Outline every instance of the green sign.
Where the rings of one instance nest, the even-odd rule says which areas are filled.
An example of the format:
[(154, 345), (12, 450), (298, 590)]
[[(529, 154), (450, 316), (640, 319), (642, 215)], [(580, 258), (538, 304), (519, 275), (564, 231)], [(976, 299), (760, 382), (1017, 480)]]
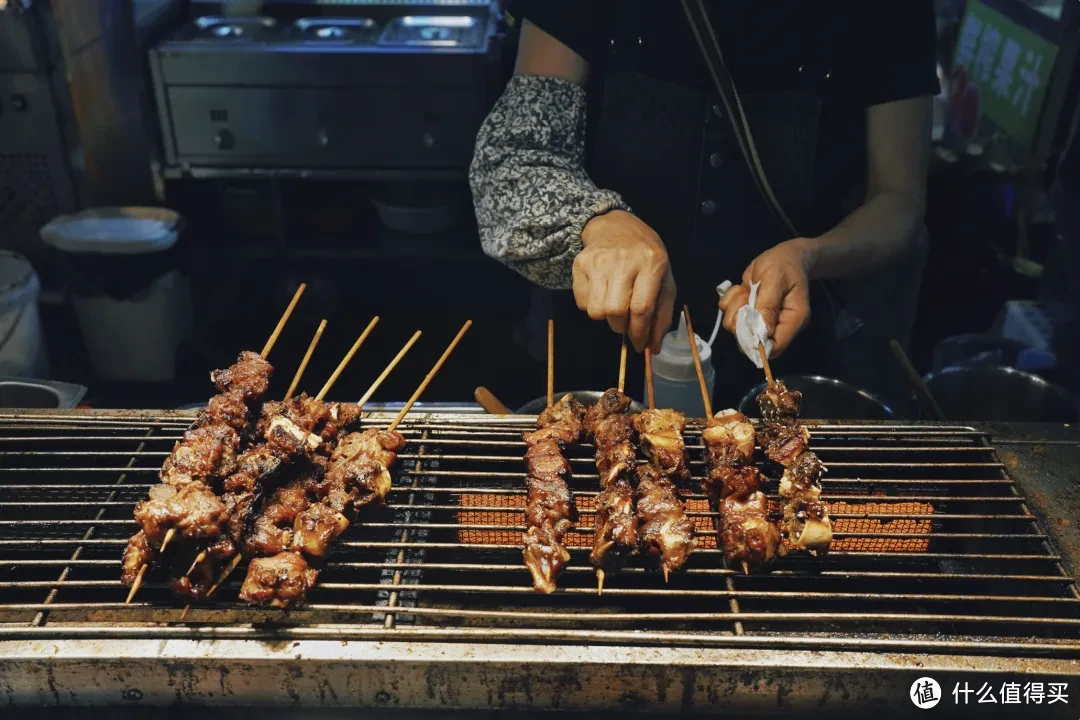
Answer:
[(954, 61), (950, 93), (950, 130), (967, 140), (986, 135), (985, 120), (990, 120), (993, 129), (1008, 136), (1011, 141), (1022, 146), (1030, 146), (1034, 136), (1058, 51), (1057, 46), (977, 0), (968, 0), (966, 12), (960, 30)]

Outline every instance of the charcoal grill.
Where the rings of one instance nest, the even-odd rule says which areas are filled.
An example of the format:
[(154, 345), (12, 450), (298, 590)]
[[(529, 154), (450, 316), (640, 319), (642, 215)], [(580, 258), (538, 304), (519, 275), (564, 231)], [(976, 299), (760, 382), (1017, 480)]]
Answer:
[[(812, 423), (812, 445), (830, 469), (822, 482), (836, 525), (834, 552), (821, 559), (790, 553), (768, 572), (748, 575), (726, 568), (716, 545), (715, 516), (702, 495), (687, 494), (701, 548), (667, 585), (659, 572), (638, 563), (609, 578), (600, 597), (587, 558), (597, 477), (588, 445), (569, 450), (581, 520), (568, 539), (573, 559), (552, 596), (536, 595), (520, 559), (524, 499), (521, 431), (533, 426), (536, 417), (413, 414), (400, 428), (406, 438), (388, 508), (372, 511), (346, 531), (305, 607), (289, 614), (246, 607), (235, 600), (241, 571), (210, 604), (193, 607), (184, 623), (161, 578), (150, 576), (133, 604), (125, 607), (119, 560), (126, 538), (136, 530), (131, 509), (145, 494), (166, 455), (194, 416), (191, 411), (45, 411), (0, 415), (0, 691), (0, 704), (264, 703), (393, 707), (702, 709), (911, 707), (906, 691), (915, 677), (934, 674), (945, 687), (949, 677), (1067, 676), (1080, 697), (1080, 593), (1076, 583), (1079, 434), (1072, 428), (979, 427), (939, 424)], [(691, 425), (686, 434), (695, 478), (704, 470), (699, 429)], [(365, 423), (386, 425), (391, 415), (374, 414)]]

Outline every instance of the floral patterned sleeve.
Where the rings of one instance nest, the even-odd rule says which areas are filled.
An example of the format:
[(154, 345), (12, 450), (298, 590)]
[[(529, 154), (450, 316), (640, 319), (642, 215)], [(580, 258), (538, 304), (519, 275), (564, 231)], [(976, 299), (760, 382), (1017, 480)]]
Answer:
[(534, 283), (553, 289), (571, 288), (573, 260), (582, 249), (581, 233), (588, 220), (615, 209), (629, 209), (617, 193), (597, 188), (584, 170), (586, 111), (586, 91), (570, 82), (550, 77), (523, 75), (514, 77), (479, 130), (469, 176), (484, 253), (507, 265)]

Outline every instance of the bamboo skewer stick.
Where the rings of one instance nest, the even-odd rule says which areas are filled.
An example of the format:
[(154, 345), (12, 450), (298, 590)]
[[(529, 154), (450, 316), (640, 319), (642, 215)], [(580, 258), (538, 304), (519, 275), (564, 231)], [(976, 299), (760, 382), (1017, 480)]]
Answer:
[[(206, 599), (209, 599), (216, 591), (227, 579), (240, 563), (242, 560), (242, 554), (239, 553), (234, 556), (215, 582), (207, 592)], [(191, 603), (185, 605), (179, 620), (183, 621), (191, 607)]]
[(450, 344), (405, 405), (387, 429), (393, 432), (406, 416), (413, 405), (418, 399), (436, 375), (472, 324), (472, 320), (467, 320)]
[(327, 324), (327, 320), (323, 319), (315, 333), (299, 366), (283, 399), (288, 400), (292, 397), (306, 369), (314, 351), (321, 338)]
[(285, 325), (291, 316), (299, 300), (306, 288), (306, 283), (301, 283), (290, 302), (271, 335), (264, 346), (260, 354), (263, 359), (265, 359), (277, 341)]
[(315, 398), (318, 402), (324, 400), (326, 396), (352, 358), (380, 320), (379, 316), (375, 316), (355, 342)]
[(417, 341), (421, 335), (421, 331), (417, 330), (411, 338), (376, 379), (373, 383), (356, 404), (361, 408), (366, 404), (386, 378)]
[(547, 366), (547, 407), (551, 407), (554, 403), (554, 323), (553, 319), (549, 319), (548, 324)]
[(696, 343), (696, 337), (692, 325), (688, 306), (684, 305), (684, 315), (686, 323), (692, 355), (702, 397), (707, 421), (713, 417), (710, 394), (704, 376)]
[(646, 348), (644, 352), (646, 380), (646, 385), (648, 406), (650, 410), (655, 409), (654, 389), (651, 350)]
[(620, 360), (618, 380), (618, 390), (623, 393), (625, 386), (625, 382), (627, 355), (627, 346), (625, 332), (622, 336), (620, 354)]
[(762, 360), (764, 372), (766, 377), (767, 383), (771, 385), (774, 381), (768, 357), (763, 344), (759, 342), (757, 347), (760, 359)]
[(175, 536), (176, 532), (176, 528), (170, 528), (166, 533), (164, 537), (160, 548), (158, 553), (163, 553), (168, 545), (172, 540)]
[(148, 567), (148, 564), (143, 564), (139, 570), (136, 578), (126, 599), (124, 604), (130, 604), (141, 586), (144, 577)]

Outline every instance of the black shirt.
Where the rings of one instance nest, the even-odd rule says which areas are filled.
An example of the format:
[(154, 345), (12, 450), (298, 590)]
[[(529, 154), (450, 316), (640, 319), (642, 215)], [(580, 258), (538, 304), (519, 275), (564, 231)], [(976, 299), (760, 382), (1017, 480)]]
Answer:
[[(705, 0), (728, 67), (740, 94), (804, 89), (821, 98), (815, 169), (818, 217), (806, 234), (824, 232), (851, 210), (850, 197), (857, 197), (866, 175), (866, 108), (879, 104), (938, 93), (935, 50), (935, 18), (931, 0)], [(711, 92), (713, 87), (678, 0), (519, 0), (511, 9), (564, 43), (591, 64), (590, 88), (601, 86), (607, 73), (626, 68), (615, 67), (616, 49), (636, 44), (634, 71), (657, 80)]]

